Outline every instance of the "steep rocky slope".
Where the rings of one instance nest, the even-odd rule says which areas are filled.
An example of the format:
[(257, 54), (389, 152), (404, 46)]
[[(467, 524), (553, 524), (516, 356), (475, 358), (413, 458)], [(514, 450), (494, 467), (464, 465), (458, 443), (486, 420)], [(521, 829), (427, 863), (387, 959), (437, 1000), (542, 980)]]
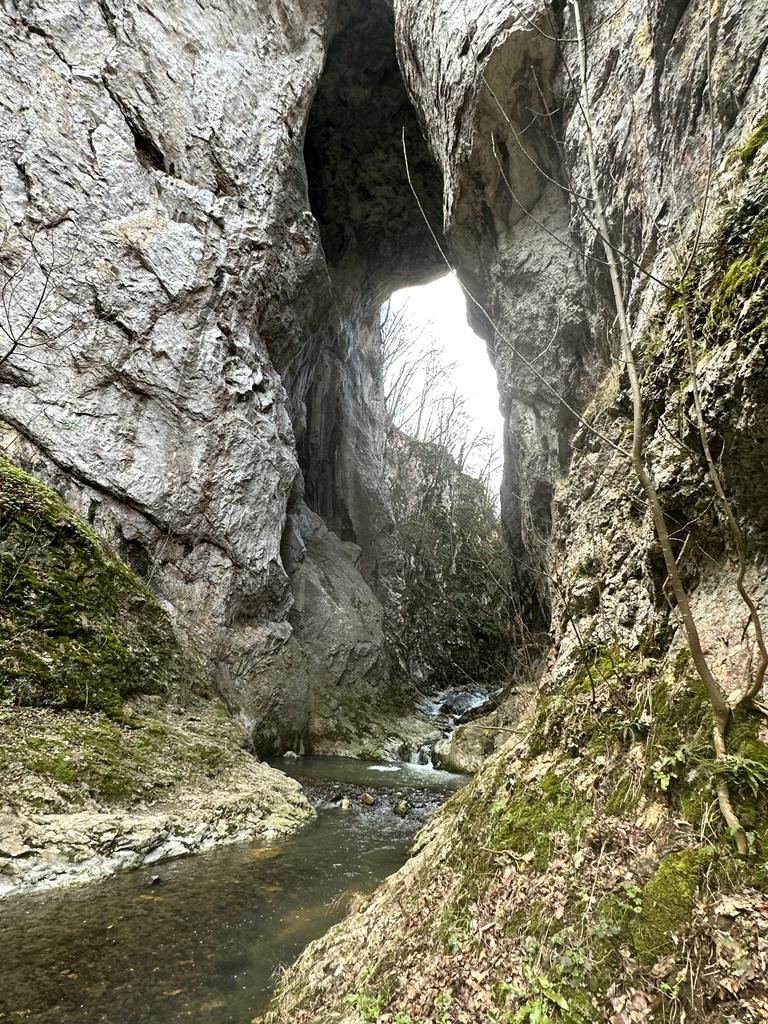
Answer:
[[(321, 942), (310, 947), (284, 981), (269, 1021), (470, 1022), (706, 1021), (748, 1024), (766, 1019), (768, 998), (762, 965), (768, 948), (766, 854), (768, 738), (760, 702), (730, 716), (727, 759), (713, 758), (710, 708), (677, 613), (647, 504), (624, 454), (633, 432), (627, 377), (614, 362), (616, 338), (603, 249), (581, 210), (589, 206), (584, 121), (561, 60), (576, 74), (574, 39), (573, 19), (541, 18), (542, 4), (422, 5), (402, 0), (396, 6), (402, 69), (446, 183), (444, 227), (452, 260), (497, 327), (475, 306), (503, 383), (509, 428), (504, 512), (531, 625), (551, 620), (553, 645), (538, 691), (499, 753), (423, 834), (413, 861)], [(702, 397), (703, 419), (748, 547), (746, 585), (751, 598), (765, 611), (764, 527), (768, 281), (766, 273), (768, 14), (755, 5), (682, 3), (588, 8), (589, 80), (599, 174), (614, 245), (619, 249), (641, 382), (649, 460), (709, 663), (732, 704), (743, 693), (760, 658), (748, 612), (737, 591), (738, 553), (710, 485), (695, 419), (693, 374)], [(748, 838), (749, 856), (740, 859), (716, 804), (716, 785), (725, 778)], [(684, 337), (684, 311), (693, 325), (693, 364)], [(684, 280), (669, 246), (683, 246)]]
[[(155, 15), (137, 5), (26, 3), (3, 10), (3, 135), (9, 141), (2, 158), (6, 274), (24, 268), (11, 317), (16, 324), (44, 293), (44, 275), (50, 266), (56, 291), (34, 328), (35, 344), (21, 344), (3, 366), (3, 416), (40, 451), (39, 471), (67, 485), (67, 498), (141, 570), (154, 565), (153, 582), (206, 651), (239, 650), (239, 622), (257, 614), (266, 621), (278, 619), (290, 599), (279, 552), (287, 499), (297, 472), (285, 397), (256, 324), (295, 280), (322, 273), (314, 225), (303, 215), (303, 185), (294, 126), (302, 124), (323, 56), (323, 11), (296, 5), (274, 14), (175, 6)], [(244, 132), (255, 108), (262, 112), (258, 131)]]

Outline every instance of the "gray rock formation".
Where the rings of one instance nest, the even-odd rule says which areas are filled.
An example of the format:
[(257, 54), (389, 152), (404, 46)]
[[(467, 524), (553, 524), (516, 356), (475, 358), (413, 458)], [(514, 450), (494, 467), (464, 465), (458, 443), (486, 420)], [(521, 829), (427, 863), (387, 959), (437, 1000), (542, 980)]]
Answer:
[[(551, 36), (574, 37), (568, 5), (553, 4), (550, 21), (537, 3), (397, 0), (396, 14), (402, 71), (445, 183), (444, 234), (465, 284), (487, 309), (494, 326), (476, 313), (503, 382), (508, 420), (505, 516), (531, 625), (552, 619), (552, 643), (529, 714), (493, 761), (427, 831), (413, 859), (340, 927), (310, 948), (284, 981), (269, 1022), (358, 1021), (349, 1009), (363, 977), (377, 1013), (423, 1020), (456, 1017), (560, 1015), (590, 1020), (687, 1014), (705, 1022), (758, 1019), (766, 996), (756, 939), (765, 881), (713, 879), (709, 866), (738, 863), (731, 832), (718, 813), (710, 703), (694, 670), (647, 507), (624, 453), (633, 428), (627, 382), (616, 358), (617, 340), (602, 246), (581, 209), (589, 206), (584, 121), (562, 64), (577, 67), (572, 41), (558, 53)], [(692, 377), (680, 319), (681, 294), (693, 319), (695, 365), (706, 427), (748, 547), (746, 587), (766, 618), (765, 506), (768, 136), (768, 9), (735, 0), (728, 3), (585, 4), (598, 177), (628, 296), (633, 345), (642, 377), (646, 451), (709, 664), (733, 707), (759, 658), (753, 629), (737, 588), (737, 554), (709, 485), (694, 416)], [(733, 764), (750, 753), (768, 765), (764, 709), (740, 706), (731, 718), (728, 742)], [(765, 858), (766, 790), (734, 779), (731, 793), (745, 828), (753, 829), (759, 861)], [(691, 956), (706, 958), (712, 974), (669, 990)], [(638, 900), (628, 913), (611, 918), (609, 903), (624, 899), (630, 885)], [(707, 950), (737, 945), (740, 957), (716, 962)], [(601, 963), (600, 971), (561, 970), (572, 952), (579, 965)], [(532, 950), (545, 975), (538, 989), (530, 971)], [(587, 424), (563, 409), (550, 388), (565, 398)], [(498, 976), (508, 977), (513, 995), (500, 998)], [(705, 246), (686, 267), (699, 230)], [(672, 256), (683, 247), (684, 276)], [(617, 939), (603, 940), (610, 919)]]
[[(662, 904), (670, 873), (686, 895), (686, 920), (612, 922), (621, 938), (607, 984), (571, 982), (587, 1020), (641, 1013), (679, 1015), (692, 965), (735, 949), (734, 967), (689, 1001), (688, 1017), (718, 1022), (738, 985), (751, 986), (749, 1019), (764, 1013), (763, 960), (744, 966), (765, 915), (738, 864), (717, 875), (701, 838), (709, 829), (725, 860), (730, 838), (712, 819), (714, 769), (733, 773), (735, 798), (756, 843), (765, 843), (765, 730), (758, 716), (742, 710), (732, 763), (711, 765), (709, 714), (687, 656), (648, 512), (624, 457), (631, 420), (602, 246), (591, 221), (583, 113), (570, 80), (576, 60), (571, 9), (564, 3), (385, 0), (178, 3), (150, 12), (137, 0), (18, 0), (3, 7), (0, 76), (3, 304), (0, 400), (18, 458), (56, 485), (147, 579), (207, 661), (224, 694), (260, 747), (361, 752), (369, 732), (377, 749), (399, 740), (386, 720), (392, 714), (378, 594), (391, 567), (393, 525), (384, 472), (377, 310), (392, 287), (429, 278), (442, 266), (403, 173), (403, 138), (423, 209), (470, 294), (470, 315), (498, 370), (507, 425), (503, 514), (521, 598), (521, 632), (535, 643), (551, 624), (553, 642), (529, 726), (434, 824), (418, 860), (310, 953), (286, 983), (273, 1020), (349, 1020), (366, 958), (384, 999), (420, 999), (414, 1017), (430, 1019), (446, 991), (466, 1019), (496, 1013), (498, 990), (474, 981), (499, 976), (498, 950), (540, 1014), (565, 1000), (531, 972), (528, 907), (580, 935), (575, 966), (604, 963), (607, 947), (583, 948), (604, 927), (610, 894), (646, 891), (637, 914)], [(743, 686), (756, 646), (736, 590), (735, 552), (704, 481), (680, 325), (664, 284), (684, 278), (694, 322), (703, 412), (748, 545), (747, 587), (760, 608), (766, 608), (766, 268), (768, 13), (763, 3), (631, 1), (608, 10), (586, 2), (596, 161), (613, 243), (618, 250), (643, 388), (648, 458), (709, 660), (728, 696)], [(684, 942), (676, 943), (695, 911), (706, 864), (707, 885), (741, 886), (725, 915), (712, 900)], [(677, 793), (656, 784), (663, 758), (686, 767)], [(708, 247), (680, 271), (672, 252), (701, 238)], [(448, 958), (446, 925), (475, 931)], [(565, 959), (537, 935), (538, 967), (550, 947), (558, 978)], [(492, 971), (470, 959), (493, 941)], [(402, 915), (410, 902), (420, 908), (415, 932)], [(584, 891), (599, 913), (585, 926)], [(712, 930), (744, 913), (753, 923)]]
[(385, 652), (382, 605), (359, 574), (360, 547), (340, 540), (318, 516), (305, 507), (291, 518), (283, 549), (284, 564), (290, 575), (293, 604), (285, 630), (293, 630), (292, 640), (266, 653), (258, 668), (239, 683), (229, 678), (222, 680), (223, 691), (232, 706), (242, 708), (240, 719), (261, 753), (269, 754), (286, 750), (356, 756), (407, 758), (411, 751), (438, 733), (415, 715), (405, 696), (391, 689), (389, 660)]
[[(321, 679), (344, 699), (350, 686), (387, 683), (377, 601), (355, 564), (375, 586), (391, 527), (381, 483), (383, 416), (378, 358), (378, 306), (390, 288), (434, 271), (436, 259), (405, 187), (399, 140), (404, 122), (413, 138), (417, 180), (438, 174), (428, 158), (397, 69), (391, 10), (385, 2), (328, 4), (301, 0), (256, 8), (234, 0), (214, 9), (183, 3), (151, 12), (138, 3), (24, 3), (4, 8), (0, 98), (3, 295), (10, 302), (0, 355), (0, 403), (15, 457), (58, 489), (147, 581), (162, 599), (244, 721), (263, 721), (275, 683), (262, 681), (277, 663), (290, 665), (273, 734), (303, 735)], [(325, 537), (290, 555), (291, 582), (280, 553), (306, 530), (299, 460), (309, 501), (341, 538), (338, 542), (318, 523), (309, 532)], [(324, 620), (330, 593), (340, 609), (344, 637), (330, 654), (307, 625)], [(316, 585), (315, 556), (337, 580)], [(289, 611), (296, 600), (292, 621), (305, 631), (294, 643)], [(363, 556), (348, 556), (356, 542)]]
[(133, 870), (233, 843), (271, 839), (309, 822), (313, 813), (298, 783), (243, 754), (241, 763), (205, 790), (187, 791), (179, 799), (150, 807), (79, 810), (54, 814), (38, 813), (25, 818), (0, 814), (0, 899), (22, 893), (61, 888), (106, 877), (120, 871)]
[[(570, 579), (563, 556), (575, 565), (600, 532), (602, 550), (623, 569), (607, 577), (622, 608), (617, 636), (635, 641), (658, 598), (629, 583), (639, 571), (626, 547), (654, 548), (646, 522), (639, 538), (628, 545), (626, 510), (616, 515), (615, 493), (603, 479), (607, 449), (575, 419), (593, 398), (590, 415), (611, 406), (619, 393), (614, 315), (600, 241), (582, 212), (589, 192), (582, 116), (561, 59), (576, 69), (575, 45), (564, 42), (562, 55), (552, 36), (574, 37), (570, 19), (531, 1), (512, 8), (501, 0), (476, 7), (462, 0), (437, 7), (401, 1), (396, 6), (398, 47), (404, 78), (445, 183), (444, 230), (453, 260), (470, 295), (470, 315), (477, 332), (485, 337), (500, 379), (506, 420), (505, 471), (502, 508), (528, 626), (536, 630), (547, 623), (552, 602), (570, 607), (570, 588), (583, 589), (586, 581)], [(751, 133), (766, 105), (765, 44), (768, 14), (754, 5), (734, 3), (708, 20), (696, 4), (627, 4), (620, 16), (590, 33), (590, 88), (594, 110), (597, 156), (613, 238), (623, 253), (628, 297), (637, 346), (655, 330), (663, 280), (676, 277), (668, 242), (695, 234), (708, 175), (710, 138), (706, 37), (711, 32), (713, 118), (712, 167), (721, 172), (709, 195), (708, 224), (714, 222), (714, 195), (726, 196), (743, 173), (731, 156)], [(653, 426), (654, 464), (668, 498), (683, 484), (679, 475), (663, 484), (676, 460), (666, 423)], [(591, 483), (584, 496), (596, 495), (602, 509), (584, 524), (585, 506), (573, 488), (556, 503), (556, 486), (567, 477), (574, 451), (578, 458), (570, 479), (581, 482), (591, 465)], [(712, 398), (727, 391), (738, 363), (726, 372), (721, 359), (705, 386)], [(759, 444), (746, 442), (747, 431), (738, 445), (741, 466), (761, 457)], [(654, 392), (647, 398), (655, 412), (664, 405), (664, 370), (660, 365)], [(744, 523), (761, 514), (749, 500), (740, 504)], [(682, 513), (696, 484), (673, 497)], [(567, 521), (561, 536), (553, 526), (558, 509)], [(627, 398), (613, 414), (627, 424)], [(744, 489), (735, 467), (731, 475), (735, 490)], [(559, 546), (553, 558), (553, 532)]]
[(280, 560), (280, 544), (297, 465), (285, 391), (270, 361), (267, 347), (304, 330), (301, 297), (324, 272), (317, 230), (307, 207), (301, 155), (302, 128), (323, 59), (327, 15), (321, 5), (292, 3), (270, 10), (232, 2), (225, 9), (180, 5), (150, 13), (139, 5), (106, 3), (20, 4), (4, 8), (0, 127), (5, 143), (0, 163), (5, 239), (3, 257), (6, 274), (21, 267), (22, 288), (10, 315), (17, 328), (42, 294), (45, 266), (54, 263), (55, 295), (45, 303), (29, 337), (3, 365), (2, 416), (34, 449), (33, 463), (149, 580), (211, 663), (228, 661), (257, 621), (269, 638), (291, 604), (287, 577)]
[[(553, 596), (550, 574), (556, 484), (571, 464), (579, 415), (616, 352), (605, 273), (594, 232), (577, 209), (586, 190), (583, 126), (553, 34), (563, 30), (561, 4), (545, 22), (537, 3), (443, 3), (288, 0), (273, 8), (230, 0), (216, 9), (185, 2), (150, 14), (135, 0), (53, 4), (28, 0), (4, 8), (0, 95), (3, 281), (15, 281), (0, 366), (0, 400), (17, 456), (61, 491), (147, 580), (202, 655), (229, 701), (265, 748), (308, 744), (313, 722), (330, 721), (354, 688), (387, 691), (377, 598), (393, 562), (393, 523), (386, 486), (377, 316), (380, 303), (395, 286), (427, 279), (443, 266), (403, 173), (404, 137), (415, 191), (471, 295), (470, 314), (498, 370), (507, 425), (503, 517), (516, 568), (526, 629), (535, 634), (548, 627)], [(678, 231), (675, 209), (693, 211), (705, 185), (709, 128), (704, 21), (696, 4), (629, 4), (591, 39), (591, 89), (611, 225), (622, 248), (656, 276), (670, 273), (663, 233)], [(767, 14), (735, 0), (712, 19), (712, 90), (715, 106), (714, 167), (745, 137), (766, 98), (762, 51)], [(627, 286), (638, 339), (650, 326), (656, 290), (647, 274), (629, 269)], [(644, 595), (616, 589), (631, 635), (641, 632)], [(318, 639), (332, 606), (340, 638), (333, 651)]]

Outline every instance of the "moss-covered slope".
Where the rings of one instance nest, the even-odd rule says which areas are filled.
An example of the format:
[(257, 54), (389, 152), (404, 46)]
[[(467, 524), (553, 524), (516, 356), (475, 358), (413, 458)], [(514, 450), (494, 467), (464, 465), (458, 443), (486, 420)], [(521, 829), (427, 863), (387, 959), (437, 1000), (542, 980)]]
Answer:
[(133, 693), (175, 694), (189, 688), (195, 675), (176, 638), (169, 617), (134, 574), (111, 551), (54, 492), (5, 458), (0, 456), (0, 699), (4, 704), (56, 708), (77, 708), (119, 714), (124, 697)]
[(22, 816), (27, 813), (55, 814), (169, 800), (196, 788), (207, 788), (249, 759), (241, 748), (242, 734), (220, 703), (208, 700), (183, 709), (160, 706), (156, 699), (139, 697), (126, 702), (119, 722), (100, 711), (13, 708), (0, 711), (0, 776), (4, 781), (0, 811)]
[(138, 578), (53, 490), (4, 457), (0, 457), (0, 774), (3, 779), (0, 812), (22, 817), (27, 813), (62, 812), (168, 797), (215, 776), (241, 757), (241, 736), (221, 705), (211, 698), (204, 678), (176, 636), (168, 614)]
[(758, 782), (768, 768), (768, 752), (757, 713), (743, 716), (732, 731), (732, 782), (736, 806), (751, 834), (754, 855), (746, 863), (735, 856), (732, 839), (716, 813), (712, 756), (707, 743), (708, 709), (684, 669), (671, 658), (660, 661), (626, 653), (602, 664), (606, 677), (592, 694), (582, 675), (541, 695), (538, 707), (521, 726), (521, 734), (445, 807), (424, 837), (423, 850), (358, 912), (306, 953), (280, 990), (270, 1022), (374, 1021), (383, 1024), (453, 1024), (464, 1021), (512, 1024), (590, 1024), (598, 1020), (683, 1021), (695, 1005), (701, 1021), (751, 1021), (768, 993), (758, 964), (768, 950), (767, 855), (768, 789)]

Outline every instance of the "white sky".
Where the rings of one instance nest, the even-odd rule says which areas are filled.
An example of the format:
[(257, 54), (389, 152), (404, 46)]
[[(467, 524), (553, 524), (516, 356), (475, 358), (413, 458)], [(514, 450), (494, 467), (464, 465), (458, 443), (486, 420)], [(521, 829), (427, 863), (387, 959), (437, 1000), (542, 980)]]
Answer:
[(448, 274), (426, 285), (399, 290), (391, 296), (392, 309), (397, 312), (406, 306), (406, 319), (416, 336), (424, 338), (427, 346), (430, 340), (444, 351), (446, 363), (455, 363), (454, 384), (466, 399), (466, 411), (475, 432), (479, 429), (493, 436), (501, 463), (503, 423), (498, 406), (498, 396), (496, 376), (488, 355), (485, 342), (472, 331), (467, 323), (465, 297), (454, 274)]

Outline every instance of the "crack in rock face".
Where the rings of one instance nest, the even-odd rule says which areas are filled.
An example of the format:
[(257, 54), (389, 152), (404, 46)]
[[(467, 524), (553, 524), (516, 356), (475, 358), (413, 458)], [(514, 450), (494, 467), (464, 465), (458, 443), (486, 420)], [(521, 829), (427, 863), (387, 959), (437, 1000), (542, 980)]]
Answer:
[(266, 753), (286, 749), (346, 753), (363, 749), (383, 751), (393, 758), (428, 738), (428, 728), (391, 694), (391, 671), (383, 630), (383, 611), (378, 597), (395, 555), (394, 527), (384, 465), (386, 423), (383, 398), (379, 309), (395, 288), (431, 278), (443, 265), (408, 185), (403, 158), (403, 132), (409, 149), (414, 184), (436, 225), (443, 184), (428, 152), (401, 79), (395, 51), (393, 13), (386, 1), (345, 0), (339, 4), (324, 68), (308, 118), (304, 148), (309, 203), (317, 223), (326, 263), (326, 281), (313, 293), (310, 328), (272, 355), (288, 393), (304, 489), (293, 493), (283, 545), (283, 563), (290, 573), (294, 606), (290, 616), (293, 642), (269, 652), (248, 686), (266, 697), (267, 716), (255, 701), (249, 701), (250, 728), (258, 749)]

